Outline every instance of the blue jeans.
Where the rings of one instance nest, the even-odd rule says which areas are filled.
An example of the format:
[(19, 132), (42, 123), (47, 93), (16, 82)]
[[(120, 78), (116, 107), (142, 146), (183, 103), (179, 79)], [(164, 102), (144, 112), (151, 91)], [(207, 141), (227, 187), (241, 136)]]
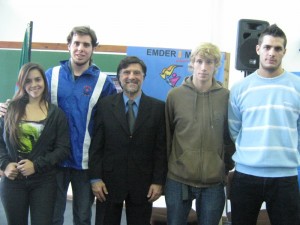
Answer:
[(196, 208), (197, 216), (199, 224), (204, 225), (218, 225), (223, 213), (225, 203), (225, 199), (224, 184), (218, 184), (211, 187), (205, 188), (199, 188), (185, 185), (179, 182), (172, 180), (168, 178), (166, 182), (165, 191), (165, 196), (167, 208), (167, 215), (168, 225), (182, 225), (187, 224), (187, 219), (192, 205), (192, 201), (196, 198)]
[(53, 221), (53, 225), (63, 225), (64, 221), (64, 214), (66, 206), (67, 194), (68, 188), (70, 183), (71, 183), (73, 195), (73, 225), (91, 225), (92, 209), (92, 205), (94, 201), (94, 196), (92, 192), (87, 170), (77, 170), (69, 168), (60, 168), (57, 177), (57, 183), (58, 187), (54, 214)]
[(31, 225), (51, 225), (53, 216), (55, 202), (56, 190), (56, 181), (55, 174), (50, 175), (37, 176), (19, 179), (11, 180), (6, 177), (1, 177), (0, 191), (2, 203), (4, 208), (8, 224), (15, 225), (28, 225), (28, 215), (30, 210), (30, 217)]
[(252, 176), (235, 171), (232, 181), (231, 192), (231, 199), (232, 221), (232, 225), (256, 225), (257, 217), (263, 202), (266, 202), (267, 211), (272, 225), (300, 225), (299, 212), (300, 202), (299, 189), (297, 180), (297, 176), (277, 178), (268, 178)]

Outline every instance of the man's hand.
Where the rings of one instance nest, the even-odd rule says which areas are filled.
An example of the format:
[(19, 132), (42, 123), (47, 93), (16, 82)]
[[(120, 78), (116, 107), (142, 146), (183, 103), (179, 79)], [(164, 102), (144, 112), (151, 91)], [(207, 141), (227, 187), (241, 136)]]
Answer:
[(147, 197), (149, 202), (153, 202), (155, 201), (161, 196), (162, 192), (162, 185), (152, 184), (149, 189)]
[(11, 99), (7, 99), (5, 103), (0, 103), (0, 117), (4, 116), (6, 114), (7, 110), (10, 100)]
[(18, 164), (14, 162), (10, 163), (6, 166), (6, 167), (4, 171), (5, 176), (9, 179), (11, 180), (15, 180), (15, 179), (17, 176), (19, 172), (17, 168)]
[(91, 184), (93, 193), (97, 199), (101, 202), (107, 201), (106, 200), (105, 194), (106, 196), (108, 193), (105, 183), (102, 181), (98, 181), (94, 183)]

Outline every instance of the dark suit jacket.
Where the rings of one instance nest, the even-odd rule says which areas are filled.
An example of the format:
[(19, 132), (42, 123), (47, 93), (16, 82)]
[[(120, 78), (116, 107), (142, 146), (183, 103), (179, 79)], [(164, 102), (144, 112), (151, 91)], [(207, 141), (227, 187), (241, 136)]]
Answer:
[(147, 194), (151, 184), (159, 184), (164, 185), (166, 177), (167, 168), (166, 151), (165, 122), (165, 104), (161, 101), (142, 94), (133, 133), (131, 136), (126, 118), (125, 107), (122, 92), (115, 95), (104, 97), (97, 104), (97, 113), (95, 119), (94, 135), (93, 135), (90, 149), (89, 162), (89, 173), (91, 179), (101, 178), (106, 184), (109, 193), (107, 197), (114, 202), (123, 202), (128, 195), (134, 202), (139, 203), (147, 201)]

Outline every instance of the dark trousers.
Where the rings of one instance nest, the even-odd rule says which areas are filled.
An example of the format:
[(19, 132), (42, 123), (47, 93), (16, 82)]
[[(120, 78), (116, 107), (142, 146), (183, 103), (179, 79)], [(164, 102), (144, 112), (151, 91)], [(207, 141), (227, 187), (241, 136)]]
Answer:
[(7, 220), (8, 225), (28, 225), (28, 215), (30, 210), (30, 215), (31, 225), (51, 225), (53, 216), (56, 193), (56, 180), (55, 175), (47, 175), (43, 176), (37, 176), (25, 178), (21, 179), (11, 180), (5, 177), (1, 177), (0, 192), (2, 202), (5, 212)]
[[(108, 224), (111, 225), (121, 225), (121, 220), (123, 207), (123, 203), (115, 203), (108, 200), (103, 203), (97, 200), (96, 207), (96, 225)], [(150, 222), (152, 210), (152, 203), (146, 202), (141, 204), (137, 204), (131, 201), (129, 197), (125, 201), (125, 208), (127, 223), (127, 225), (150, 225)]]
[(92, 192), (87, 170), (77, 170), (69, 168), (60, 168), (58, 172), (56, 177), (57, 181), (57, 193), (54, 214), (53, 221), (53, 225), (64, 225), (64, 214), (66, 206), (67, 196), (67, 192), (71, 182), (73, 198), (72, 204), (73, 220), (74, 225), (91, 225), (92, 210), (92, 206), (95, 198)]
[(256, 225), (257, 217), (263, 202), (266, 202), (267, 211), (272, 225), (300, 225), (300, 214), (299, 216), (300, 202), (299, 190), (297, 176), (277, 178), (268, 178), (252, 176), (235, 171), (232, 182), (231, 197), (232, 221), (232, 225)]

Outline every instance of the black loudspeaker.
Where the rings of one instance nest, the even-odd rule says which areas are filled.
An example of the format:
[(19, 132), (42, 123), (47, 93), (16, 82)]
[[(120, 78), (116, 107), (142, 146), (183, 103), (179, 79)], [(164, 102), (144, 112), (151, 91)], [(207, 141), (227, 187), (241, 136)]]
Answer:
[(258, 42), (258, 39), (262, 31), (267, 28), (270, 24), (266, 21), (256, 20), (244, 19), (240, 19), (238, 25), (237, 39), (236, 58), (236, 62), (235, 66), (237, 70), (251, 72), (255, 71), (259, 66), (259, 57), (256, 52), (256, 46)]

